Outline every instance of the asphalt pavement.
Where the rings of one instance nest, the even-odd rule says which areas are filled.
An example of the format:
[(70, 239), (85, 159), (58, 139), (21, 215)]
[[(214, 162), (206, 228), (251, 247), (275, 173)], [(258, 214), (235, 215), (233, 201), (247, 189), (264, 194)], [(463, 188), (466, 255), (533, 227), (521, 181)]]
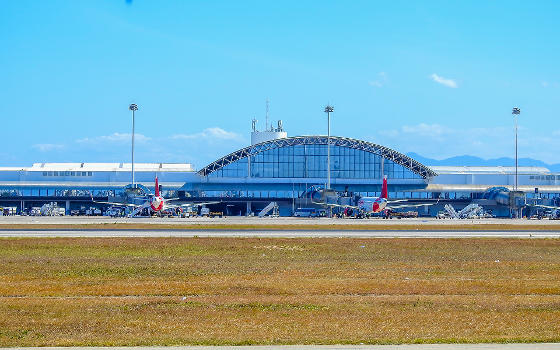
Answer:
[(263, 218), (253, 217), (232, 216), (220, 218), (197, 217), (189, 218), (150, 218), (146, 217), (124, 218), (74, 216), (45, 217), (25, 216), (0, 216), (0, 225), (16, 225), (21, 224), (38, 226), (43, 224), (70, 225), (113, 224), (137, 224), (148, 225), (152, 224), (179, 225), (262, 225), (308, 225), (345, 227), (359, 225), (391, 225), (397, 228), (402, 225), (415, 225), (421, 227), (427, 225), (436, 225), (440, 226), (453, 225), (520, 225), (524, 226), (539, 225), (550, 226), (552, 230), (560, 230), (560, 220), (537, 220), (494, 218), (461, 220), (457, 219), (418, 218), (396, 219), (388, 220), (380, 218), (365, 219), (337, 218), (311, 218), (289, 217)]

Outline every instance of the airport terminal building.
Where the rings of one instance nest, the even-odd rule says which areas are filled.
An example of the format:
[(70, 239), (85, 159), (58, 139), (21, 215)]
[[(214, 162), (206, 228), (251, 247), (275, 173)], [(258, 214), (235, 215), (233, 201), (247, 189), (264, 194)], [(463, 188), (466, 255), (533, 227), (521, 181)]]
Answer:
[[(163, 163), (135, 164), (135, 176), (137, 183), (153, 190), (155, 175), (159, 178), (165, 195), (180, 198), (184, 201), (218, 201), (217, 208), (229, 215), (245, 215), (258, 212), (272, 201), (278, 203), (281, 216), (291, 216), (296, 208), (314, 206), (310, 196), (310, 189), (324, 188), (327, 181), (327, 154), (330, 153), (330, 186), (342, 196), (345, 204), (352, 204), (361, 196), (379, 196), (383, 177), (388, 176), (389, 198), (407, 198), (438, 203), (421, 209), (419, 215), (435, 215), (446, 203), (461, 207), (477, 200), (500, 216), (508, 216), (510, 210), (487, 192), (492, 186), (512, 191), (515, 180), (515, 167), (446, 167), (425, 165), (395, 150), (371, 142), (343, 137), (311, 136), (288, 137), (281, 129), (268, 131), (252, 131), (253, 144), (217, 159), (197, 172), (191, 164), (169, 164)], [(67, 209), (93, 205), (92, 198), (105, 202), (123, 195), (124, 188), (131, 183), (131, 163), (37, 163), (30, 167), (0, 167), (0, 206), (13, 206), (20, 210), (50, 202), (56, 202)], [(560, 174), (553, 174), (547, 168), (519, 167), (519, 190), (525, 192), (529, 199), (556, 205), (560, 194)]]

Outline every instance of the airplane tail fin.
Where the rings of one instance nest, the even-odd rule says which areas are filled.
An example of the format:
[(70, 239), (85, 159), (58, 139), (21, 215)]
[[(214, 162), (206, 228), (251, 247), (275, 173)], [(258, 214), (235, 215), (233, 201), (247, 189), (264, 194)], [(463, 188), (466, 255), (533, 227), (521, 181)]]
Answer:
[(159, 186), (158, 182), (158, 178), (156, 175), (155, 182), (155, 197), (160, 196)]
[(387, 180), (387, 176), (385, 175), (383, 179), (383, 181), (381, 193), (381, 198), (383, 198), (387, 199), (388, 197)]

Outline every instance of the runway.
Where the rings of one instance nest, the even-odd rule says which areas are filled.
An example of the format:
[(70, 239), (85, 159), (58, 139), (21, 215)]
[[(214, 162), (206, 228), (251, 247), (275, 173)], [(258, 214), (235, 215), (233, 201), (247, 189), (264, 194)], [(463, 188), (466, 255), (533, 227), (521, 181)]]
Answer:
[(242, 230), (165, 230), (137, 229), (115, 230), (91, 229), (80, 230), (74, 229), (41, 229), (6, 229), (0, 230), (0, 238), (45, 237), (87, 237), (91, 238), (114, 237), (232, 237), (261, 238), (518, 238), (522, 239), (539, 238), (560, 238), (560, 231), (443, 231), (399, 230), (390, 231), (362, 230), (343, 231), (335, 230), (267, 230), (260, 229)]
[(247, 217), (233, 216), (221, 218), (196, 217), (188, 218), (150, 218), (146, 217), (124, 218), (73, 216), (46, 217), (24, 216), (0, 216), (0, 225), (91, 225), (132, 224), (149, 226), (154, 225), (170, 225), (174, 226), (191, 225), (217, 226), (224, 225), (249, 225), (256, 226), (287, 225), (311, 225), (321, 227), (332, 226), (341, 228), (359, 226), (393, 226), (397, 229), (401, 226), (408, 226), (412, 225), (420, 227), (433, 226), (490, 225), (495, 225), (529, 227), (536, 225), (550, 227), (551, 230), (560, 230), (560, 220), (538, 220), (494, 218), (482, 219), (457, 220), (453, 219), (439, 220), (435, 218), (416, 218), (387, 220), (379, 218), (366, 219), (314, 218), (285, 217), (269, 218)]

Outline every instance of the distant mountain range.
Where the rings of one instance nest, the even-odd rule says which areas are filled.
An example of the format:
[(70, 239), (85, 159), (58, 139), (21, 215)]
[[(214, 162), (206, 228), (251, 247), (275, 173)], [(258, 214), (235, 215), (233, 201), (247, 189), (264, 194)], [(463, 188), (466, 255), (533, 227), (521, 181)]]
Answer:
[[(505, 157), (493, 159), (485, 159), (474, 156), (466, 155), (453, 157), (441, 160), (427, 158), (413, 152), (406, 153), (406, 155), (414, 159), (427, 166), (514, 166), (515, 162), (513, 158), (509, 158)], [(560, 164), (548, 164), (539, 160), (528, 158), (518, 158), (518, 166), (526, 166), (545, 167), (554, 172), (560, 172)]]

